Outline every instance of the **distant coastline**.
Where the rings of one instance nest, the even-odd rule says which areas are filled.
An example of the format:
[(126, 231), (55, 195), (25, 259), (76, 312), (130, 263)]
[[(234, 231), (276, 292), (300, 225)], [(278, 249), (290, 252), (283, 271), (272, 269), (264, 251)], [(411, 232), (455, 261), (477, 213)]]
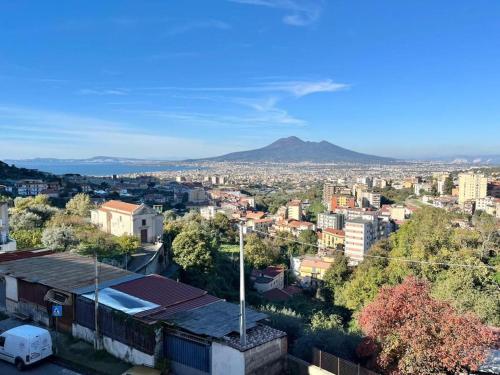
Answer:
[(146, 173), (170, 171), (182, 171), (195, 169), (199, 169), (199, 166), (174, 165), (170, 164), (166, 165), (155, 163), (148, 164), (148, 163), (135, 164), (118, 162), (100, 163), (96, 163), (74, 162), (70, 163), (64, 162), (52, 162), (48, 163), (32, 161), (21, 161), (8, 161), (9, 164), (13, 163), (18, 167), (33, 169), (58, 175), (67, 174), (77, 174), (89, 176), (103, 176), (122, 175), (140, 173)]

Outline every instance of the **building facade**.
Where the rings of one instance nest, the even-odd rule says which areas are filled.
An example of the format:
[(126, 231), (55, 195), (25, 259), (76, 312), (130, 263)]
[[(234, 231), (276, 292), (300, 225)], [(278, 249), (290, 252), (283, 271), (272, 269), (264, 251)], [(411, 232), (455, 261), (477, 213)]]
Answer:
[(154, 243), (163, 235), (163, 217), (150, 207), (143, 204), (139, 205), (127, 203), (120, 201), (108, 201), (95, 210), (91, 210), (91, 222), (105, 232), (116, 236), (129, 235), (138, 237), (142, 243)]
[(320, 213), (317, 217), (317, 228), (320, 229), (332, 228), (337, 229), (343, 229), (344, 225), (344, 218), (342, 214), (334, 213)]
[(16, 241), (9, 237), (9, 223), (8, 204), (5, 202), (0, 202), (0, 252), (15, 251), (16, 249)]
[(487, 177), (481, 174), (469, 173), (460, 173), (459, 176), (459, 204), (463, 205), (466, 201), (479, 199), (487, 197), (487, 188), (488, 184)]
[(349, 258), (351, 263), (354, 264), (361, 262), (371, 246), (377, 239), (378, 229), (378, 220), (368, 220), (359, 218), (357, 219), (353, 219), (346, 222), (345, 231), (345, 255)]

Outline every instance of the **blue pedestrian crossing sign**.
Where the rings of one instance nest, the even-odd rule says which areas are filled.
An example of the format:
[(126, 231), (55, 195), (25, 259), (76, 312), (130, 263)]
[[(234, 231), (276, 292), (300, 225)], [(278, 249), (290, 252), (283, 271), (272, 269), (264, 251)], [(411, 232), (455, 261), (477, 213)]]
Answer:
[(52, 308), (52, 316), (55, 317), (62, 317), (63, 313), (63, 309), (62, 305), (53, 305)]

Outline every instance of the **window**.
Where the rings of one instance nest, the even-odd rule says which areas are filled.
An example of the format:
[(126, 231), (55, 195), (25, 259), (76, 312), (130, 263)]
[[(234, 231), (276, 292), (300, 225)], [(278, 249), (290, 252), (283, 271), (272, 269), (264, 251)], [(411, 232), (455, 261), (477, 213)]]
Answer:
[(142, 226), (146, 226), (146, 219), (142, 219)]
[(0, 347), (4, 347), (5, 342), (5, 338), (4, 336), (0, 336)]

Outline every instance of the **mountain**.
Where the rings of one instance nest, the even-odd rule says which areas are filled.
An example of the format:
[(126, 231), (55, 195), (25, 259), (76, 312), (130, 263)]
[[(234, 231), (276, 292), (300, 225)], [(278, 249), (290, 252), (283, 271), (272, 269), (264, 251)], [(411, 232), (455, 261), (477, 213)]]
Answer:
[(395, 159), (371, 155), (360, 153), (343, 148), (326, 141), (316, 142), (305, 141), (293, 136), (286, 138), (282, 138), (263, 148), (247, 151), (236, 152), (212, 158), (202, 159), (203, 161), (246, 162), (293, 162), (291, 163), (306, 162), (324, 163), (335, 162), (358, 163), (387, 163), (394, 162)]

